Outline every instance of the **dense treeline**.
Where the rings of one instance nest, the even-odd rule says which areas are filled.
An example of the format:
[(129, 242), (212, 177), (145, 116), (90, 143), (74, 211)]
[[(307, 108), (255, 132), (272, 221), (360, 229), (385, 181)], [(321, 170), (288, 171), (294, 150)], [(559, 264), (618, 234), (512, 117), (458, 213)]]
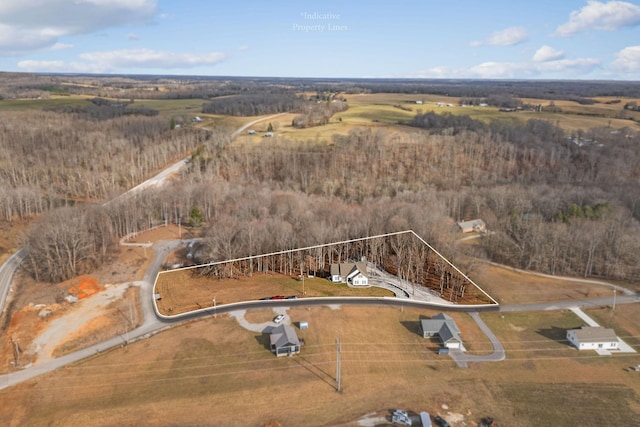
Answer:
[[(317, 210), (319, 201), (332, 200), (351, 209), (359, 208), (358, 220), (344, 214), (345, 223), (357, 224), (363, 220), (372, 228), (357, 230), (363, 234), (397, 230), (404, 226), (415, 228), (414, 217), (405, 212), (394, 219), (376, 216), (376, 211), (384, 211), (388, 205), (397, 213), (395, 203), (403, 199), (416, 209), (415, 215), (430, 213), (438, 227), (422, 226), (418, 231), (455, 258), (449, 235), (440, 228), (448, 216), (457, 220), (483, 217), (496, 232), (483, 240), (482, 250), (491, 259), (522, 267), (558, 274), (575, 274), (637, 279), (640, 273), (639, 206), (637, 135), (595, 130), (589, 135), (601, 142), (589, 147), (579, 147), (568, 141), (561, 130), (546, 122), (532, 121), (525, 124), (498, 122), (474, 132), (467, 131), (432, 134), (417, 133), (409, 135), (359, 129), (346, 136), (335, 136), (332, 150), (310, 143), (292, 148), (292, 142), (264, 144), (249, 150), (244, 147), (229, 147), (200, 168), (192, 179), (203, 179), (213, 173), (228, 182), (243, 182), (247, 185), (264, 185), (296, 192), (301, 200), (308, 196), (309, 211)], [(296, 236), (291, 248), (306, 242), (297, 235), (305, 229), (289, 225), (295, 213), (285, 211), (286, 224), (268, 225), (279, 236)], [(213, 244), (208, 258), (215, 259), (250, 254), (226, 252), (220, 248), (239, 250), (244, 248), (230, 237), (224, 245)], [(246, 224), (233, 228), (226, 222), (222, 228), (240, 240)], [(266, 240), (287, 246), (281, 237), (268, 235)], [(214, 226), (211, 237), (221, 238), (219, 226)], [(312, 215), (311, 226), (321, 220)], [(428, 200), (423, 199), (425, 190), (430, 188)], [(275, 206), (268, 213), (280, 212)]]
[[(472, 80), (422, 79), (418, 80), (404, 79), (387, 79), (372, 81), (363, 80), (345, 81), (340, 84), (346, 93), (356, 93), (360, 92), (371, 93), (423, 93), (457, 97), (484, 98), (494, 95), (507, 95), (520, 98), (526, 98), (560, 100), (570, 100), (582, 103), (593, 103), (589, 98), (603, 96), (632, 97), (640, 97), (640, 83), (627, 81), (542, 81)], [(336, 87), (337, 83), (326, 83), (327, 86)]]
[(101, 200), (133, 187), (158, 169), (183, 156), (210, 138), (211, 134), (195, 129), (169, 130), (169, 123), (165, 118), (155, 117), (125, 116), (101, 121), (86, 120), (74, 115), (50, 112), (26, 111), (24, 112), (0, 112), (0, 214), (6, 221), (16, 217), (24, 217), (44, 212), (53, 207), (76, 201), (90, 201)]
[[(164, 222), (205, 224), (206, 243), (197, 255), (199, 261), (220, 260), (412, 228), (454, 261), (459, 262), (456, 228), (450, 219), (484, 218), (495, 233), (485, 237), (477, 250), (497, 261), (556, 274), (598, 275), (619, 278), (638, 278), (640, 246), (638, 235), (639, 201), (637, 136), (630, 133), (592, 130), (589, 135), (600, 144), (580, 147), (568, 141), (562, 132), (547, 122), (531, 121), (525, 124), (498, 122), (476, 130), (402, 133), (358, 128), (346, 136), (335, 136), (332, 146), (315, 142), (269, 141), (256, 146), (226, 145), (223, 140), (208, 140), (195, 152), (181, 184), (113, 203), (101, 208), (112, 234), (120, 236)], [(96, 263), (99, 257), (83, 257), (79, 267)], [(92, 239), (83, 247), (96, 248), (108, 248)], [(42, 248), (40, 255), (46, 259), (47, 251)]]
[(217, 98), (203, 104), (202, 113), (231, 115), (236, 116), (254, 116), (286, 112), (300, 111), (307, 102), (293, 93), (259, 93), (255, 94), (243, 94)]
[(305, 128), (327, 124), (333, 115), (338, 112), (345, 111), (348, 109), (348, 105), (346, 101), (336, 100), (325, 102), (319, 102), (306, 106), (303, 113), (295, 117), (292, 121), (292, 126), (298, 128)]
[[(37, 232), (26, 233), (25, 242), (31, 253), (31, 272), (44, 280), (58, 280), (90, 269), (109, 258), (114, 238), (166, 222), (203, 224), (207, 244), (198, 253), (199, 260), (218, 260), (412, 228), (454, 261), (460, 261), (454, 220), (482, 217), (494, 232), (473, 248), (477, 255), (514, 265), (559, 274), (597, 275), (624, 279), (639, 278), (640, 161), (638, 133), (628, 130), (596, 129), (568, 134), (547, 121), (531, 120), (525, 123), (503, 120), (487, 124), (463, 116), (420, 114), (412, 120), (413, 130), (354, 129), (350, 134), (334, 136), (330, 144), (317, 141), (298, 142), (280, 138), (249, 146), (228, 144), (228, 136), (191, 129), (170, 130), (170, 122), (159, 117), (125, 116), (99, 121), (51, 112), (0, 113), (0, 202), (3, 217), (28, 216), (74, 200), (99, 200), (134, 186), (157, 169), (190, 152), (194, 155), (181, 183), (91, 209), (83, 205), (64, 215), (77, 217), (78, 229), (47, 235), (46, 230), (59, 228), (56, 216), (38, 223)], [(270, 103), (273, 92), (258, 93), (255, 105), (242, 104), (252, 95), (231, 96), (219, 99), (221, 107), (252, 115), (292, 108), (287, 102), (306, 102), (287, 94), (282, 103)], [(35, 243), (39, 236), (55, 236)]]
[(280, 78), (180, 76), (171, 77), (161, 76), (100, 76), (90, 75), (82, 76), (50, 75), (46, 76), (22, 73), (2, 73), (6, 78), (0, 88), (0, 98), (46, 98), (53, 94), (58, 95), (70, 94), (131, 99), (205, 99), (241, 94), (298, 92), (357, 93), (388, 93), (431, 94), (467, 98), (487, 98), (493, 96), (509, 96), (515, 98), (527, 98), (557, 100), (569, 100), (584, 104), (595, 103), (594, 97), (606, 96), (640, 98), (640, 83), (628, 81), (544, 81), (537, 80), (523, 81), (496, 80), (400, 79), (332, 79), (310, 78)]
[(106, 120), (128, 115), (133, 115), (154, 116), (158, 115), (158, 111), (153, 109), (131, 107), (130, 103), (107, 100), (100, 98), (94, 98), (88, 106), (65, 106), (47, 107), (42, 110), (73, 114), (78, 118), (83, 119)]

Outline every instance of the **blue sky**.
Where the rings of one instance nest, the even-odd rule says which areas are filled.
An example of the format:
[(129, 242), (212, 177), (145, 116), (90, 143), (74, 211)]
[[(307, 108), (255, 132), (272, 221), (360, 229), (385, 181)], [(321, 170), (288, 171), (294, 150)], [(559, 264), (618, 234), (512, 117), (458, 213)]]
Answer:
[(0, 71), (101, 73), (308, 77), (382, 77), (405, 78), (603, 79), (640, 80), (640, 0), (618, 1), (557, 0), (513, 1), (443, 0), (343, 1), (171, 0), (1, 0), (0, 5)]

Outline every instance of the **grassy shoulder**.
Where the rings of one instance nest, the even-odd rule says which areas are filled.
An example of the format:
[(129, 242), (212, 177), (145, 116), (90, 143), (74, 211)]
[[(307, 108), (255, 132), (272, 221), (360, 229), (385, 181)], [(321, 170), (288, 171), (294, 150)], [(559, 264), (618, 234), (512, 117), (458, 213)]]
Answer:
[(256, 273), (250, 277), (222, 280), (197, 276), (197, 269), (189, 270), (169, 271), (159, 274), (155, 288), (155, 293), (160, 294), (161, 299), (157, 301), (159, 311), (166, 315), (173, 315), (207, 307), (212, 307), (215, 296), (217, 305), (221, 305), (245, 301), (257, 300), (277, 295), (303, 297), (314, 297), (361, 296), (376, 297), (393, 296), (392, 292), (377, 287), (357, 288), (349, 287), (345, 284), (335, 284), (321, 278), (314, 278), (302, 280), (278, 273)]
[[(301, 354), (290, 358), (275, 358), (267, 347), (268, 335), (242, 329), (234, 319), (224, 316), (188, 323), (140, 341), (0, 392), (0, 421), (5, 425), (109, 425), (126, 424), (165, 425), (168, 419), (187, 425), (209, 424), (234, 426), (255, 425), (331, 425), (356, 426), (363, 417), (388, 416), (390, 408), (401, 407), (415, 413), (425, 410), (434, 415), (441, 415), (458, 425), (473, 425), (483, 416), (492, 416), (499, 425), (519, 426), (556, 425), (634, 425), (640, 412), (640, 385), (635, 374), (620, 369), (630, 361), (624, 357), (598, 357), (592, 352), (579, 352), (537, 331), (573, 326), (578, 319), (568, 312), (511, 313), (501, 318), (499, 312), (481, 315), (507, 347), (507, 361), (471, 364), (468, 369), (457, 368), (449, 357), (436, 355), (437, 346), (414, 331), (420, 318), (433, 316), (436, 311), (405, 308), (343, 306), (339, 309), (326, 307), (294, 307), (287, 312), (292, 321), (307, 320), (310, 328), (296, 333), (305, 341)], [(481, 339), (478, 333), (464, 327), (469, 317), (461, 312), (451, 314), (461, 327), (465, 344)], [(341, 393), (336, 392), (336, 337), (342, 344)], [(274, 315), (263, 309), (246, 314), (246, 319), (257, 323)], [(571, 411), (566, 408), (586, 406), (587, 410)]]

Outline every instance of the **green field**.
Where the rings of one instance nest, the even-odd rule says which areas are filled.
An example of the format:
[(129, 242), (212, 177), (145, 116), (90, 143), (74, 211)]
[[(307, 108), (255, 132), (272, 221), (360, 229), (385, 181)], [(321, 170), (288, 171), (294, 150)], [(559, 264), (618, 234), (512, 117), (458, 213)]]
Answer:
[(91, 97), (81, 96), (54, 96), (49, 99), (8, 99), (0, 100), (0, 111), (21, 111), (33, 109), (40, 109), (52, 107), (75, 106), (83, 106), (88, 105), (88, 101)]

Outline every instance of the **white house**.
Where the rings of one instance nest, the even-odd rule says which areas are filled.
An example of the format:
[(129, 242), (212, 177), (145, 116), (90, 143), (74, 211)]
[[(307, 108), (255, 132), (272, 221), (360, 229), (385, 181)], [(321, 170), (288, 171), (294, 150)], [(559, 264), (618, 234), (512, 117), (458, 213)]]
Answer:
[(352, 286), (368, 286), (368, 276), (366, 270), (366, 265), (362, 262), (358, 262), (356, 263), (347, 263), (331, 264), (330, 269), (330, 281), (336, 283), (346, 283)]
[(441, 313), (429, 319), (422, 319), (421, 324), (422, 334), (424, 338), (437, 336), (441, 341), (444, 347), (451, 348), (462, 348), (462, 341), (460, 337), (460, 331), (455, 322), (451, 317), (443, 313)]
[(608, 328), (587, 326), (582, 326), (581, 328), (568, 330), (567, 333), (567, 340), (579, 350), (617, 350), (619, 341), (614, 331)]

